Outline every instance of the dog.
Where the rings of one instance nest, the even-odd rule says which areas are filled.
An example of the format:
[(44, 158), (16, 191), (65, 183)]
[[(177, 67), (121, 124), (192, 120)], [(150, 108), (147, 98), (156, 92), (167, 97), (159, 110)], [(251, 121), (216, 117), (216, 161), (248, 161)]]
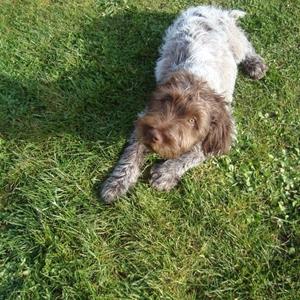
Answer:
[(211, 6), (199, 6), (189, 8), (181, 13), (171, 26), (167, 29), (157, 62), (155, 72), (157, 86), (144, 112), (139, 115), (129, 142), (116, 167), (102, 186), (101, 195), (103, 200), (107, 203), (111, 203), (126, 192), (137, 180), (146, 155), (150, 152), (155, 152), (166, 161), (154, 166), (151, 171), (150, 183), (155, 189), (168, 191), (176, 185), (184, 173), (191, 168), (196, 166), (212, 155), (219, 155), (228, 153), (235, 138), (235, 126), (231, 107), (235, 83), (239, 64), (252, 79), (261, 79), (267, 71), (267, 67), (262, 57), (258, 55), (243, 31), (237, 24), (237, 20), (246, 14), (239, 10), (226, 10)]

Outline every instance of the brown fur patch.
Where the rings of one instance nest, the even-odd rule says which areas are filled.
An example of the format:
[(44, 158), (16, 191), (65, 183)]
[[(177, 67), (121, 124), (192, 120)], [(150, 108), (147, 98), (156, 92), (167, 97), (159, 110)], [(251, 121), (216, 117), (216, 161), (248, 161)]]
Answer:
[(207, 83), (194, 75), (185, 71), (174, 72), (167, 81), (157, 87), (152, 96), (145, 115), (139, 118), (136, 123), (138, 137), (144, 144), (164, 158), (175, 158), (188, 151), (198, 142), (202, 142), (205, 154), (213, 153), (214, 154), (227, 152), (230, 149), (232, 128), (231, 116), (227, 109), (223, 97), (215, 93), (208, 87)]
[(232, 141), (233, 130), (233, 126), (232, 119), (229, 112), (226, 108), (226, 105), (222, 98), (214, 97), (210, 106), (210, 113), (211, 117), (210, 122), (210, 128), (208, 134), (204, 140), (202, 144), (203, 150), (205, 154), (223, 154), (227, 153), (230, 149)]

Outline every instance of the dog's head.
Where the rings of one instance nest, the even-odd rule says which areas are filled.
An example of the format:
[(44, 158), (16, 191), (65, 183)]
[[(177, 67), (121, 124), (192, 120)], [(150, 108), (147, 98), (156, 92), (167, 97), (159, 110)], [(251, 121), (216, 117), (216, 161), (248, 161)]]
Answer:
[(233, 127), (230, 114), (227, 109), (223, 97), (216, 94), (208, 87), (206, 83), (190, 73), (181, 71), (173, 74), (165, 83), (158, 85), (153, 94), (147, 109), (146, 113), (137, 120), (136, 126), (138, 137), (146, 146), (164, 158), (175, 158), (188, 151), (197, 143), (201, 142), (204, 153), (207, 154), (211, 153), (218, 154), (226, 153), (229, 149), (231, 144)]

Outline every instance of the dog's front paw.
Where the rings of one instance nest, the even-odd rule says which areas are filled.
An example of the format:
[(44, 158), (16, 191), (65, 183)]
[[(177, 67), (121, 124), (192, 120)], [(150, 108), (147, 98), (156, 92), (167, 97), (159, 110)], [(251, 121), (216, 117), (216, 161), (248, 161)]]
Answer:
[(119, 197), (123, 195), (127, 192), (128, 188), (125, 184), (124, 179), (122, 178), (117, 178), (113, 176), (107, 179), (103, 184), (101, 190), (101, 197), (105, 203), (109, 204), (113, 202)]
[(163, 191), (168, 191), (172, 189), (172, 188), (176, 186), (180, 179), (180, 178), (175, 172), (171, 170), (163, 164), (158, 164), (153, 167), (151, 171), (151, 175), (150, 182), (151, 186), (158, 190)]

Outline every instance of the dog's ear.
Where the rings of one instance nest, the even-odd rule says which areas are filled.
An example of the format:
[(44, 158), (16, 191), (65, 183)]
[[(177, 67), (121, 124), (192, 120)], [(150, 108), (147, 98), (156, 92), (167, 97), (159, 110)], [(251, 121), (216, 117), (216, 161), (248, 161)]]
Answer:
[(229, 111), (226, 107), (226, 103), (225, 103), (223, 98), (215, 94), (214, 97), (210, 99), (210, 114), (211, 112), (210, 120), (210, 124), (208, 133), (202, 144), (202, 147), (205, 154), (223, 154), (227, 153), (230, 149), (232, 141), (234, 128), (231, 115)]

